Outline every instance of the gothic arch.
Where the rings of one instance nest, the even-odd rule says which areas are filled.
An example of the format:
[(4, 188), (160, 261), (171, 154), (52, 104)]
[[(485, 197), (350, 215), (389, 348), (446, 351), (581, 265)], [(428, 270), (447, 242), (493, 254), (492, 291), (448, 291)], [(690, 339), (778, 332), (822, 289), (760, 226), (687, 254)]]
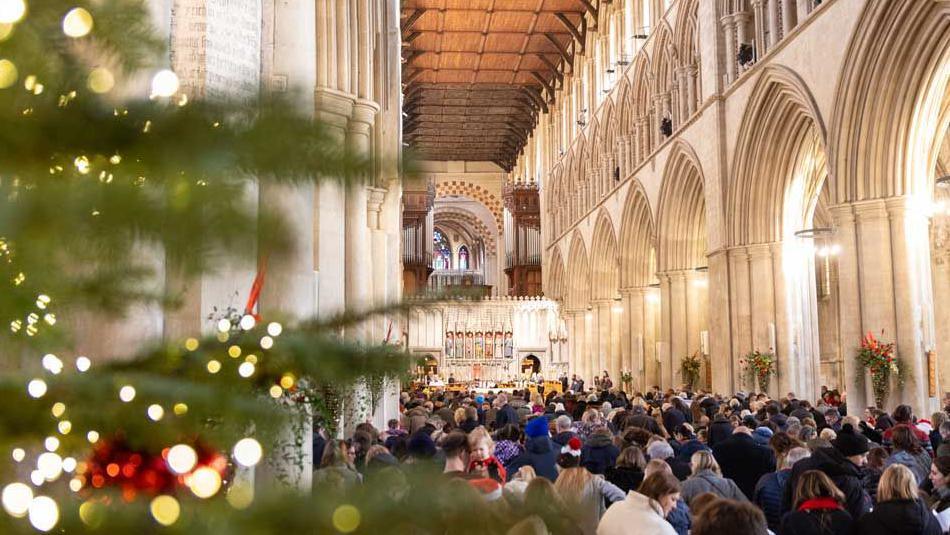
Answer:
[(548, 267), (549, 273), (544, 293), (546, 297), (555, 301), (563, 302), (565, 295), (565, 280), (566, 276), (564, 263), (559, 250), (556, 246), (551, 253)]
[(654, 282), (656, 267), (655, 236), (653, 218), (648, 199), (639, 181), (634, 180), (628, 193), (625, 202), (620, 231), (620, 284), (622, 288), (637, 287), (645, 287)]
[(867, 3), (848, 48), (835, 102), (832, 133), (838, 151), (833, 155), (838, 203), (903, 195), (930, 195), (937, 151), (946, 132), (950, 102), (950, 3), (931, 0), (891, 0)]
[(693, 150), (685, 143), (678, 140), (674, 144), (664, 171), (660, 194), (657, 218), (658, 224), (658, 271), (687, 270), (706, 266), (706, 219), (703, 176), (699, 162)]
[(570, 246), (567, 265), (567, 278), (568, 282), (565, 302), (568, 308), (577, 309), (587, 308), (590, 300), (590, 276), (587, 250), (582, 237), (579, 232), (575, 231)]
[(619, 289), (619, 262), (616, 236), (613, 223), (605, 209), (601, 209), (594, 227), (591, 249), (591, 298), (596, 299), (611, 299), (615, 297)]
[(811, 93), (797, 74), (782, 66), (768, 66), (760, 76), (750, 98), (740, 127), (731, 174), (734, 178), (727, 190), (726, 214), (728, 244), (735, 245), (776, 242), (808, 226), (826, 176), (826, 158), (825, 127)]

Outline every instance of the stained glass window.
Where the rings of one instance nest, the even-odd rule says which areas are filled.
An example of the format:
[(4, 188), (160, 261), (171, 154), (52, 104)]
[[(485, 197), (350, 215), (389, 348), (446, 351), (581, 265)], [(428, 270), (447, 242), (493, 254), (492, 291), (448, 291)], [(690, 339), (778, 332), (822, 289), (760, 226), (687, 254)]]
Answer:
[(440, 230), (436, 229), (433, 234), (434, 238), (433, 263), (434, 270), (442, 270), (451, 269), (452, 261), (452, 250), (449, 241)]
[(459, 249), (458, 254), (458, 269), (462, 270), (466, 270), (470, 269), (469, 264), (469, 251), (466, 245), (462, 245)]

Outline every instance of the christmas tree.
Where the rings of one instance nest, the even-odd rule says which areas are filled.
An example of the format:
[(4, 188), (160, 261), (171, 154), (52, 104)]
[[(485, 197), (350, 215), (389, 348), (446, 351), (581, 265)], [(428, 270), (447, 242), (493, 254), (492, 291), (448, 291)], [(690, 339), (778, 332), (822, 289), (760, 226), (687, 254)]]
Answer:
[[(279, 213), (247, 202), (247, 184), (281, 184), (365, 176), (369, 164), (330, 138), (325, 128), (298, 114), (286, 100), (264, 98), (257, 107), (189, 100), (179, 90), (176, 74), (160, 68), (163, 46), (152, 30), (145, 2), (125, 0), (81, 1), (65, 4), (57, 0), (1, 0), (0, 5), (0, 243), (0, 354), (4, 363), (0, 386), (7, 404), (0, 411), (4, 516), (0, 514), (0, 531), (131, 532), (162, 525), (190, 532), (211, 533), (238, 509), (257, 516), (252, 487), (240, 484), (240, 472), (258, 464), (309, 403), (332, 418), (337, 401), (354, 383), (377, 385), (408, 370), (407, 360), (389, 348), (355, 345), (339, 340), (338, 331), (364, 317), (348, 315), (285, 326), (273, 320), (259, 323), (252, 310), (220, 313), (215, 336), (160, 343), (119, 362), (70, 354), (70, 314), (121, 314), (141, 304), (176, 305), (150, 282), (157, 275), (143, 250), (164, 256), (164, 266), (186, 280), (214, 270), (217, 263), (244, 256), (275, 257), (287, 252), (290, 241)], [(278, 501), (281, 507), (303, 507), (306, 495)]]

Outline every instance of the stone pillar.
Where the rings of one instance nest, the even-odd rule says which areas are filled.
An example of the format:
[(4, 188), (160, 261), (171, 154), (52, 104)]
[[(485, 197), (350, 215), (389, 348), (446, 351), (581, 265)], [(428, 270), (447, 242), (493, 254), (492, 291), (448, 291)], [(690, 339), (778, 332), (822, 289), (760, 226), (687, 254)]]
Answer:
[(732, 360), (735, 373), (734, 378), (735, 387), (751, 388), (751, 385), (743, 385), (742, 370), (738, 360), (753, 348), (750, 284), (749, 254), (744, 246), (727, 250), (730, 267), (730, 299), (732, 316), (731, 320)]
[(929, 395), (929, 380), (927, 352), (936, 350), (929, 228), (929, 221), (926, 213), (914, 205), (909, 197), (887, 198), (885, 205), (889, 220), (894, 280), (897, 353), (904, 363), (906, 371), (906, 382), (903, 388), (892, 387), (892, 403), (898, 401), (909, 404), (916, 409), (918, 414), (929, 414), (938, 408), (940, 387), (938, 382), (934, 398)]
[[(854, 407), (864, 407), (875, 402), (869, 392), (865, 374), (859, 373), (856, 367), (855, 352), (863, 335), (863, 326), (860, 312), (861, 308), (861, 285), (859, 275), (859, 261), (856, 217), (852, 206), (848, 204), (835, 206), (830, 209), (836, 230), (836, 240), (841, 249), (838, 259), (839, 288), (839, 301), (841, 353), (843, 362), (843, 378), (849, 406)], [(804, 3), (800, 0), (799, 7)]]
[(778, 43), (781, 38), (780, 34), (779, 17), (779, 0), (768, 0), (768, 25), (769, 31), (768, 46), (768, 50), (770, 50)]
[(781, 0), (782, 22), (782, 38), (788, 35), (795, 26), (796, 24), (796, 14), (793, 5), (794, 0)]
[(931, 243), (932, 247), (933, 269), (934, 305), (939, 377), (941, 386), (950, 384), (950, 216), (944, 215), (936, 215), (932, 222), (932, 236)]
[(596, 300), (595, 310), (595, 314), (597, 321), (597, 356), (595, 373), (599, 375), (605, 370), (609, 369), (608, 364), (611, 358), (611, 322), (612, 324), (611, 300), (607, 299)]
[(596, 372), (598, 357), (596, 353), (596, 325), (594, 312), (592, 308), (588, 308), (584, 314), (583, 330), (584, 350), (584, 358), (585, 380), (589, 385), (593, 385), (593, 377)]
[(668, 272), (658, 276), (660, 283), (660, 305), (661, 323), (660, 346), (658, 378), (663, 388), (669, 388), (676, 384), (677, 378), (677, 371), (673, 366), (675, 351), (679, 350), (681, 344), (672, 342), (678, 333), (675, 310), (678, 304), (682, 303), (685, 296), (677, 295), (680, 288), (675, 288), (678, 284), (674, 283), (672, 273)]
[(809, 15), (812, 10), (812, 4), (813, 0), (797, 0), (797, 20), (799, 24)]
[(736, 79), (737, 71), (737, 64), (736, 53), (738, 48), (735, 35), (735, 21), (731, 15), (726, 15), (720, 21), (722, 26), (725, 45), (725, 54), (723, 59), (725, 63), (726, 75), (725, 86), (731, 83)]
[(719, 250), (708, 255), (708, 289), (707, 300), (709, 343), (709, 361), (712, 368), (712, 390), (716, 392), (734, 392), (736, 388), (735, 380), (738, 374), (736, 363), (732, 357), (731, 316), (725, 311), (734, 309), (734, 305), (730, 306), (730, 289), (734, 288), (734, 284), (730, 284), (729, 258), (725, 250)]
[(698, 92), (697, 88), (698, 76), (698, 69), (694, 64), (686, 68), (687, 72), (687, 87), (688, 97), (687, 99), (688, 115), (691, 116), (697, 111), (698, 104), (697, 99)]

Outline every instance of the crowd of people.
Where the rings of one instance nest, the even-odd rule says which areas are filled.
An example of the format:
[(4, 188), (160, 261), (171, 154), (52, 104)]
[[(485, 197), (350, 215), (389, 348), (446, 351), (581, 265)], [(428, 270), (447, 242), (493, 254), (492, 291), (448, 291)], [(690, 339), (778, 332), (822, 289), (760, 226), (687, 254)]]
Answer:
[(362, 423), (348, 440), (329, 440), (319, 429), (314, 435), (315, 485), (329, 485), (344, 490), (373, 483), (373, 477), (428, 470), (459, 492), (470, 492), (486, 515), (500, 516), (508, 533), (573, 533), (607, 535), (637, 533), (681, 535), (744, 534), (812, 535), (877, 534), (941, 534), (950, 531), (950, 425), (946, 410), (930, 415), (915, 415), (910, 406), (899, 405), (889, 413), (873, 406), (853, 415), (837, 392), (825, 392), (814, 404), (789, 393), (781, 399), (740, 392), (732, 396), (654, 388), (629, 394), (615, 389), (537, 393), (526, 391), (477, 393), (422, 389), (401, 393), (401, 418), (391, 420), (383, 431)]

